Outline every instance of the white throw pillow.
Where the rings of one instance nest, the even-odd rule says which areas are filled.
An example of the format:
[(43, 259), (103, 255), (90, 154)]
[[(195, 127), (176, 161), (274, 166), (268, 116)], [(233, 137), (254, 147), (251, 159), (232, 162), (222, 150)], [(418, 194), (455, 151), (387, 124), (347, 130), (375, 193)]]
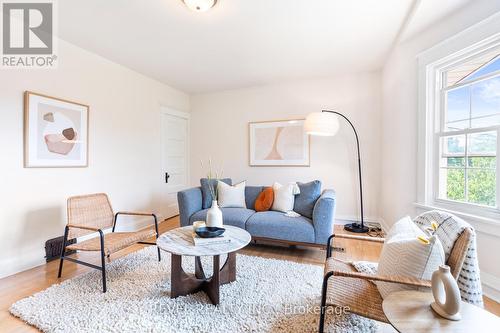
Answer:
[(233, 186), (232, 186), (218, 180), (217, 186), (218, 196), (218, 204), (221, 208), (225, 207), (242, 208), (246, 208), (245, 193), (246, 181), (244, 181)]
[(274, 183), (273, 187), (274, 195), (274, 200), (271, 209), (275, 211), (285, 212), (293, 211), (294, 205), (295, 195), (300, 193), (300, 189), (296, 183), (290, 183), (286, 185), (282, 185), (278, 183)]
[[(430, 238), (430, 244), (423, 244), (418, 238), (419, 236), (428, 237), (408, 216), (395, 223), (388, 233), (383, 247), (378, 266), (378, 275), (412, 277), (425, 280), (430, 280), (433, 272), (446, 261), (442, 245), (438, 238), (434, 236)], [(395, 283), (390, 283), (377, 281), (376, 284), (383, 299), (394, 291), (421, 289), (423, 288), (414, 287)]]

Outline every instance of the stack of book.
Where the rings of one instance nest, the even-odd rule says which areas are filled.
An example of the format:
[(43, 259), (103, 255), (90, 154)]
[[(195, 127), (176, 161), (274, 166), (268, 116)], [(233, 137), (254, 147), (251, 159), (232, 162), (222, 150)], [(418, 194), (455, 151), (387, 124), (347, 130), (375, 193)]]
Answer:
[(218, 244), (222, 244), (230, 242), (231, 240), (230, 238), (224, 235), (216, 237), (210, 238), (202, 238), (195, 234), (193, 234), (193, 238), (195, 246), (204, 246)]

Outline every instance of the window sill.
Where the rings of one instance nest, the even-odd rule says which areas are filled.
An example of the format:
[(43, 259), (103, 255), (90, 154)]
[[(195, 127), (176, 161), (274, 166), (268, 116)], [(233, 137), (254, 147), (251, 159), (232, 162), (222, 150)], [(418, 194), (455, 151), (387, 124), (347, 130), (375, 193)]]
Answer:
[(414, 205), (419, 211), (423, 212), (433, 210), (439, 210), (447, 212), (455, 215), (463, 219), (474, 227), (477, 232), (479, 232), (500, 237), (500, 220), (480, 216), (449, 209), (437, 206), (429, 205), (428, 204), (414, 203)]

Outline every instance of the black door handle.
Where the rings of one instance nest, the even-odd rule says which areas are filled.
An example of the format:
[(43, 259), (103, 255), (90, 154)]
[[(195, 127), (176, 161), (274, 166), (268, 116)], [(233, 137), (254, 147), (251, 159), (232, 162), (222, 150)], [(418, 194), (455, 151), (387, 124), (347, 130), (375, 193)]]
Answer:
[(170, 176), (167, 171), (165, 174), (165, 183), (168, 183), (168, 181), (170, 177)]

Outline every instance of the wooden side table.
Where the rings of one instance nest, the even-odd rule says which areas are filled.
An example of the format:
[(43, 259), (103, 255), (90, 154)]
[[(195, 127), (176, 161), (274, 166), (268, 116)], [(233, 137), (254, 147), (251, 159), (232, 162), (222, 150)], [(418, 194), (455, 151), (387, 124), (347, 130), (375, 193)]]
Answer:
[(462, 302), (460, 312), (463, 318), (459, 321), (453, 321), (445, 319), (437, 315), (429, 306), (434, 300), (432, 293), (428, 292), (410, 291), (402, 291), (390, 294), (383, 302), (383, 309), (386, 316), (392, 325), (398, 332), (405, 333), (416, 332), (420, 333), (441, 332), (446, 333), (495, 332), (499, 332), (500, 326), (500, 317), (468, 303)]

